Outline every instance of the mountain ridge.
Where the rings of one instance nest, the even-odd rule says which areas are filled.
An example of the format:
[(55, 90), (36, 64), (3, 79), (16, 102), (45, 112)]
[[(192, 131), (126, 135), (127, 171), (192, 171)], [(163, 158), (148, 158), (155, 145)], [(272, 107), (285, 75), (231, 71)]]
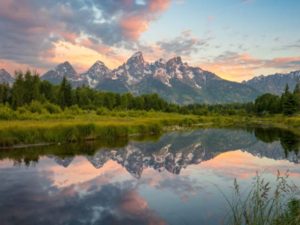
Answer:
[[(85, 85), (98, 90), (115, 92), (120, 93), (130, 92), (135, 95), (157, 93), (166, 100), (174, 103), (181, 104), (203, 103), (212, 104), (224, 103), (245, 102), (253, 101), (259, 95), (269, 92), (275, 94), (280, 94), (283, 92), (286, 82), (292, 89), (300, 79), (300, 71), (296, 71), (285, 74), (278, 73), (273, 75), (259, 76), (240, 83), (232, 81), (226, 80), (213, 73), (194, 66), (190, 66), (187, 62), (183, 62), (181, 57), (178, 56), (165, 60), (161, 58), (150, 63), (145, 60), (142, 52), (136, 52), (122, 64), (114, 69), (110, 69), (101, 61), (97, 60), (86, 72), (78, 73), (68, 61), (58, 64), (55, 68), (48, 71), (41, 76), (41, 80), (46, 80), (54, 84), (59, 84), (64, 76), (68, 79), (74, 88)], [(6, 83), (13, 84), (14, 78), (8, 73), (3, 68), (0, 72), (0, 83)]]
[(10, 85), (12, 85), (14, 81), (14, 78), (4, 69), (0, 69), (0, 83), (6, 83)]
[(125, 62), (116, 68), (111, 70), (102, 62), (98, 61), (91, 66), (87, 71), (81, 74), (77, 74), (70, 64), (66, 62), (57, 66), (54, 70), (50, 70), (40, 78), (55, 83), (61, 80), (66, 73), (71, 73), (67, 78), (74, 87), (85, 85), (98, 90), (122, 93), (127, 92), (137, 95), (156, 93), (168, 101), (179, 104), (205, 103), (214, 104), (212, 103), (246, 102), (254, 99), (258, 96), (258, 92), (253, 88), (246, 85), (235, 82), (225, 80), (213, 73), (203, 70), (199, 67), (194, 67), (183, 61), (179, 55), (168, 60), (159, 59), (150, 63), (144, 60), (142, 52), (136, 52)]
[(281, 95), (284, 91), (287, 84), (289, 85), (290, 90), (293, 90), (298, 82), (300, 82), (300, 70), (295, 70), (297, 71), (292, 71), (288, 73), (277, 73), (269, 75), (262, 75), (254, 77), (252, 79), (245, 81), (241, 82), (249, 86), (254, 87), (261, 90), (264, 93), (269, 93), (279, 95)]

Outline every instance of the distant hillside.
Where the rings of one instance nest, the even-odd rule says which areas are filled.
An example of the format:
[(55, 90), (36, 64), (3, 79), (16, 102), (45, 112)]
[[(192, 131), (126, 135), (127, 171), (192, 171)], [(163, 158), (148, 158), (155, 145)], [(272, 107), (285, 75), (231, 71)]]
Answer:
[(279, 73), (271, 75), (265, 76), (259, 76), (247, 81), (244, 81), (243, 84), (245, 84), (254, 88), (264, 93), (270, 93), (279, 95), (283, 93), (285, 89), (287, 83), (292, 91), (295, 87), (296, 83), (300, 81), (300, 71), (295, 71), (285, 74), (281, 74)]

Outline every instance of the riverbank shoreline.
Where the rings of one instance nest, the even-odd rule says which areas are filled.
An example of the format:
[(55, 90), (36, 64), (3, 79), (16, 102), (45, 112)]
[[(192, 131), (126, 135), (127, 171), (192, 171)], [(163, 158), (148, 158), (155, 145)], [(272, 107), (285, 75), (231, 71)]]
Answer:
[(157, 135), (165, 132), (185, 129), (190, 128), (197, 128), (230, 127), (241, 128), (254, 126), (271, 127), (291, 130), (293, 132), (300, 135), (300, 117), (296, 116), (292, 117), (276, 116), (269, 117), (239, 116), (208, 116), (186, 115), (172, 113), (153, 112), (138, 116), (127, 116), (123, 117), (117, 116), (82, 115), (68, 119), (51, 119), (29, 120), (4, 120), (0, 121), (0, 149), (13, 149), (55, 144), (70, 143), (82, 141), (108, 139), (112, 140), (120, 138), (128, 139), (132, 136), (136, 136)]

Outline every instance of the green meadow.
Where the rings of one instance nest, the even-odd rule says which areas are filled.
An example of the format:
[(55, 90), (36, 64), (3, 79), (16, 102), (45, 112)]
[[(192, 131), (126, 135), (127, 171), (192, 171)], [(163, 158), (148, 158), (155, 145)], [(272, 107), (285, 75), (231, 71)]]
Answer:
[(108, 139), (112, 140), (122, 138), (126, 139), (130, 136), (135, 135), (141, 136), (146, 135), (155, 135), (161, 133), (166, 127), (177, 126), (183, 127), (195, 125), (200, 121), (196, 116), (154, 112), (122, 112), (110, 113), (110, 115), (98, 115), (95, 113), (91, 112), (86, 114), (76, 115), (67, 114), (47, 115), (27, 115), (28, 117), (20, 119), (9, 120), (4, 120), (0, 121), (0, 141), (1, 147), (6, 147), (18, 145), (19, 146), (30, 144), (45, 143), (56, 143), (75, 142), (89, 140), (96, 140)]
[(106, 140), (127, 139), (131, 136), (143, 136), (156, 135), (169, 130), (205, 127), (239, 127), (256, 126), (275, 127), (292, 130), (296, 133), (300, 133), (298, 128), (300, 127), (300, 116), (287, 117), (279, 115), (266, 117), (244, 116), (223, 116), (219, 115), (203, 116), (196, 115), (148, 111), (106, 111), (100, 113), (96, 111), (84, 111), (76, 112), (68, 110), (58, 113), (51, 114), (45, 113), (31, 113), (27, 112), (23, 114), (12, 110), (10, 113), (11, 119), (8, 118), (0, 120), (0, 145), (2, 148), (13, 147), (23, 147), (34, 144), (49, 144), (58, 143), (77, 142), (91, 140)]

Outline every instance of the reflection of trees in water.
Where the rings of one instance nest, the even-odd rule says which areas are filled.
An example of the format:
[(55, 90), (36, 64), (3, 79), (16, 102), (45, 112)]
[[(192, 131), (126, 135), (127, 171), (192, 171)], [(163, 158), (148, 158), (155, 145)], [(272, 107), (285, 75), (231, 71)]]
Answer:
[(275, 129), (267, 128), (256, 128), (254, 129), (254, 133), (256, 137), (256, 138), (266, 143), (271, 143), (279, 140), (280, 132), (281, 132), (280, 129), (273, 128)]
[[(220, 153), (235, 149), (247, 149), (247, 151), (256, 155), (261, 155), (276, 159), (281, 158), (288, 158), (294, 155), (289, 153), (295, 152), (297, 157), (300, 147), (300, 138), (291, 131), (274, 128), (249, 128), (244, 130), (234, 129), (202, 129), (194, 131), (184, 132), (172, 132), (160, 137), (143, 137), (135, 138), (131, 145), (134, 149), (138, 149), (145, 155), (153, 154), (155, 155), (160, 154), (160, 150), (165, 148), (165, 146), (172, 146), (169, 150), (174, 156), (179, 155), (187, 149), (200, 144), (203, 151), (199, 157), (203, 160), (207, 160)], [(38, 163), (40, 157), (46, 156), (55, 159), (60, 165), (67, 166), (71, 163), (75, 156), (85, 156), (92, 159), (99, 150), (103, 156), (105, 155), (102, 151), (114, 152), (119, 149), (123, 150), (130, 143), (128, 139), (105, 140), (87, 143), (77, 143), (62, 145), (56, 145), (41, 147), (23, 149), (19, 149), (7, 151), (0, 151), (0, 159), (10, 159), (14, 161), (16, 165), (25, 165), (30, 166)], [(271, 143), (278, 145), (277, 151)]]
[[(76, 156), (92, 156), (100, 149), (107, 149), (121, 148), (127, 146), (129, 142), (128, 138), (124, 138), (112, 139), (107, 138), (94, 141), (86, 142), (72, 143), (57, 145), (58, 144), (46, 146), (24, 148), (16, 149), (4, 150), (0, 150), (0, 159), (9, 159), (13, 160), (15, 165), (21, 165), (23, 164), (27, 166), (35, 165), (39, 161), (40, 157), (47, 156), (54, 156), (58, 158), (62, 161), (67, 161), (71, 158), (73, 158)], [(150, 136), (137, 136), (132, 138), (132, 140), (137, 141), (157, 141), (160, 136), (158, 135), (154, 135)]]
[(255, 128), (254, 131), (255, 136), (260, 140), (267, 143), (271, 143), (275, 141), (280, 141), (281, 145), (284, 150), (286, 155), (290, 152), (294, 152), (298, 154), (300, 147), (300, 137), (298, 136), (294, 133), (288, 130), (281, 129), (277, 128)]
[(297, 155), (299, 151), (300, 142), (299, 139), (300, 138), (291, 132), (283, 132), (281, 136), (280, 137), (280, 141), (282, 146), (285, 151), (285, 154), (288, 155), (288, 152), (294, 151)]
[(59, 145), (53, 145), (41, 147), (22, 148), (18, 149), (4, 150), (0, 151), (0, 160), (5, 158), (12, 159), (15, 165), (19, 165), (23, 164), (29, 166), (38, 163), (40, 157), (47, 156), (54, 156), (58, 157), (62, 160), (79, 155), (83, 155), (90, 156), (94, 155), (97, 149), (104, 147), (110, 148), (117, 147), (122, 147), (128, 145), (128, 139), (119, 139), (112, 141), (113, 140), (91, 141), (92, 142), (75, 143)]

